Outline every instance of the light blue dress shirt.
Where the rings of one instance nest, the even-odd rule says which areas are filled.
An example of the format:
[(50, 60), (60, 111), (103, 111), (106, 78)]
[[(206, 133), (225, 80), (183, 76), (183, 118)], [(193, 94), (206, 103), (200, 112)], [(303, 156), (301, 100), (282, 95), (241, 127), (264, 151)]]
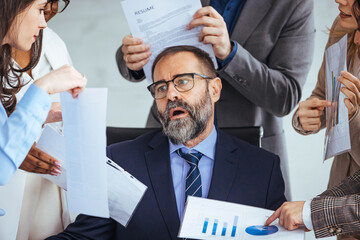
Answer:
[(51, 106), (51, 98), (47, 93), (35, 85), (33, 83), (17, 105), (15, 111), (8, 117), (2, 104), (0, 104), (0, 186), (6, 184), (21, 164), (22, 163), (41, 130), (42, 125), (46, 119)]
[(215, 156), (215, 151), (217, 136), (217, 132), (214, 126), (213, 129), (209, 136), (197, 145), (191, 149), (187, 147), (182, 144), (176, 145), (172, 144), (169, 140), (170, 159), (172, 175), (173, 183), (176, 199), (178, 212), (179, 214), (180, 220), (182, 220), (185, 203), (185, 195), (186, 177), (190, 167), (188, 163), (176, 153), (176, 149), (177, 151), (180, 147), (184, 153), (195, 152), (201, 152), (203, 155), (199, 162), (198, 166), (200, 171), (201, 176), (202, 188), (202, 197), (206, 198), (208, 195), (212, 175)]

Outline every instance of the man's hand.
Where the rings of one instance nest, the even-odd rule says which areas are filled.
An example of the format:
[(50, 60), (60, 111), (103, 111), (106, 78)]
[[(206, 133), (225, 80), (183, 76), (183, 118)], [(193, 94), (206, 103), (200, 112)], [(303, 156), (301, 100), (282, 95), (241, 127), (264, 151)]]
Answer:
[(61, 169), (60, 171), (61, 166), (57, 160), (44, 152), (35, 147), (35, 144), (34, 144), (23, 162), (20, 166), (19, 168), (25, 171), (35, 173), (46, 174), (55, 175), (55, 176), (61, 173)]
[(140, 70), (148, 63), (150, 59), (148, 58), (153, 54), (150, 50), (150, 45), (146, 44), (143, 44), (143, 39), (133, 38), (132, 35), (128, 35), (123, 38), (123, 45), (122, 47), (123, 57), (126, 63), (126, 66), (131, 70), (136, 71)]
[(338, 77), (338, 81), (340, 81), (345, 87), (341, 87), (341, 92), (345, 94), (347, 97), (344, 101), (345, 104), (348, 110), (348, 112), (349, 120), (355, 114), (359, 106), (360, 102), (360, 83), (359, 79), (350, 73), (346, 71), (342, 71), (340, 77)]
[(295, 202), (286, 202), (269, 217), (265, 223), (265, 226), (267, 226), (272, 223), (272, 222), (278, 218), (279, 218), (279, 224), (284, 227), (288, 230), (294, 230), (298, 228), (299, 228), (299, 226), (304, 224), (303, 221), (302, 210), (303, 212), (303, 207), (305, 203), (304, 201), (299, 201)]
[(47, 117), (47, 118), (44, 124), (56, 122), (58, 122), (62, 121), (62, 117), (61, 104), (58, 102), (53, 102), (52, 105)]
[(200, 34), (199, 41), (201, 41), (205, 44), (212, 44), (215, 55), (218, 59), (225, 60), (232, 50), (231, 44), (226, 24), (223, 18), (214, 8), (209, 6), (199, 9), (193, 16), (194, 20), (192, 20), (188, 26), (189, 30), (195, 27), (203, 25), (202, 30)]
[(312, 98), (307, 100), (306, 100), (299, 103), (299, 108), (298, 113), (299, 121), (303, 129), (309, 131), (316, 131), (320, 129), (321, 125), (320, 117), (324, 114), (324, 110), (326, 106), (327, 107), (331, 106), (331, 102), (325, 100), (321, 100), (317, 98)]

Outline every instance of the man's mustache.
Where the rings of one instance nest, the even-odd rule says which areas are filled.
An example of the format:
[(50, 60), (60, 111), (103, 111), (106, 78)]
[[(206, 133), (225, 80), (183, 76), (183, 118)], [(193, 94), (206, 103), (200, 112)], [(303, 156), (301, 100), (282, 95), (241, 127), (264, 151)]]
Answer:
[(171, 109), (173, 109), (179, 107), (184, 109), (185, 110), (189, 113), (190, 117), (193, 117), (194, 115), (194, 110), (190, 105), (185, 102), (181, 100), (178, 100), (174, 101), (169, 101), (166, 107), (164, 114), (165, 119), (169, 120), (169, 116)]

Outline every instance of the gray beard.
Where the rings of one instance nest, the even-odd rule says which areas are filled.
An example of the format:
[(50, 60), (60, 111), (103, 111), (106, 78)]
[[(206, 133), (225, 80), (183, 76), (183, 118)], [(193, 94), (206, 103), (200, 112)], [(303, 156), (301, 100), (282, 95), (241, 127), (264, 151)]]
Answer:
[[(212, 108), (211, 99), (208, 91), (206, 91), (205, 95), (200, 102), (191, 106), (185, 102), (181, 100), (171, 101), (168, 102), (166, 109), (163, 115), (158, 111), (158, 116), (163, 127), (163, 132), (170, 140), (174, 144), (183, 144), (197, 137), (204, 131), (212, 113)], [(170, 120), (169, 114), (171, 109), (176, 107), (180, 107), (188, 111), (189, 115), (185, 118)]]

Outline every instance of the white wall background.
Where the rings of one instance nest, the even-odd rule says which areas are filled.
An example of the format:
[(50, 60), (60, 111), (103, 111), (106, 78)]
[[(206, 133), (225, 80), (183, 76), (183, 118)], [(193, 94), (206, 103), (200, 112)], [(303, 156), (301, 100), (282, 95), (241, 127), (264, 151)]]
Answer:
[[(146, 88), (146, 82), (138, 83), (132, 83), (123, 79), (119, 73), (115, 61), (115, 53), (125, 35), (130, 33), (121, 7), (120, 0), (73, 0), (65, 12), (56, 17), (49, 22), (49, 26), (61, 36), (67, 45), (75, 67), (82, 73), (85, 73), (89, 81), (88, 87), (105, 87), (109, 88), (107, 124), (112, 126), (133, 127), (143, 127), (152, 101), (151, 97)], [(324, 132), (311, 136), (300, 136), (291, 127), (291, 114), (284, 118), (284, 127), (286, 134), (288, 151), (290, 162), (290, 181), (294, 200), (302, 200), (311, 198), (325, 190), (328, 179), (331, 161), (322, 162)], [(308, 97), (315, 85), (317, 78), (317, 72), (321, 64), (325, 45), (328, 37), (327, 30), (338, 13), (337, 6), (334, 1), (324, 0), (315, 0), (315, 22), (317, 31), (313, 64), (303, 91), (303, 99)], [(311, 232), (306, 234), (306, 240), (315, 239), (314, 234)]]

